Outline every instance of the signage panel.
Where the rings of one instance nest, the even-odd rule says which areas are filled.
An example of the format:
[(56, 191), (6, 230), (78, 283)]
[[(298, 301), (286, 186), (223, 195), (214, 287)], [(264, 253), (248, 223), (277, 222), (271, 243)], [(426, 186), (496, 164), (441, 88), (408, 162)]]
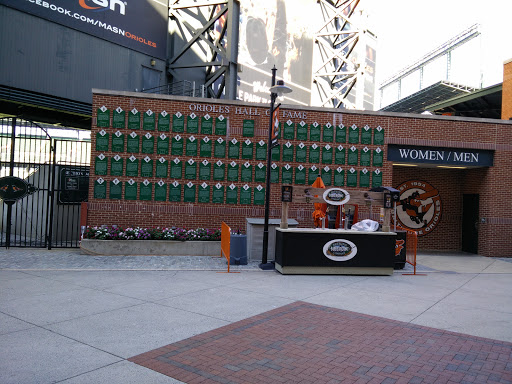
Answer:
[(431, 147), (399, 145), (390, 145), (388, 147), (387, 160), (396, 162), (407, 163), (417, 163), (439, 165), (443, 165), (479, 167), (488, 167), (493, 166), (493, 162), (494, 152), (490, 150), (471, 149), (461, 148)]

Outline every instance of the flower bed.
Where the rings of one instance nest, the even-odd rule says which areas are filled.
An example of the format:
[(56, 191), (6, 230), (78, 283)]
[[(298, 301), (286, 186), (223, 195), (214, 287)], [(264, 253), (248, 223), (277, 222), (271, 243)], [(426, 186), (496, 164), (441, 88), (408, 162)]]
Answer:
[(220, 256), (220, 246), (221, 230), (216, 230), (199, 228), (194, 230), (179, 228), (124, 228), (117, 226), (105, 226), (103, 227), (87, 227), (81, 242), (81, 250), (85, 253), (95, 255), (154, 255), (177, 256)]

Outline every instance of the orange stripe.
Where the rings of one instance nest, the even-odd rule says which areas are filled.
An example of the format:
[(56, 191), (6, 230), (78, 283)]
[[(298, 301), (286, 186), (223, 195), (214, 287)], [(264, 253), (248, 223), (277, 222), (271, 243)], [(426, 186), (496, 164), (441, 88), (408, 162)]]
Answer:
[(79, 0), (79, 5), (83, 8), (93, 10), (101, 8), (102, 7), (92, 7), (88, 6), (85, 2), (85, 0)]

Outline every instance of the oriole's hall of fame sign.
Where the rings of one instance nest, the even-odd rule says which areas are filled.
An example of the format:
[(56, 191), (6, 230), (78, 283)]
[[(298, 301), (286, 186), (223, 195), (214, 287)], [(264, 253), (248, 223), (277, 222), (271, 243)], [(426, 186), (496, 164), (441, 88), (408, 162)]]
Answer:
[(425, 181), (415, 180), (411, 180), (403, 183), (396, 188), (400, 191), (400, 199), (397, 205), (397, 218), (398, 224), (407, 229), (416, 231), (418, 236), (422, 236), (427, 235), (433, 231), (439, 223), (441, 219), (442, 208), (442, 204), (439, 192), (435, 187)]

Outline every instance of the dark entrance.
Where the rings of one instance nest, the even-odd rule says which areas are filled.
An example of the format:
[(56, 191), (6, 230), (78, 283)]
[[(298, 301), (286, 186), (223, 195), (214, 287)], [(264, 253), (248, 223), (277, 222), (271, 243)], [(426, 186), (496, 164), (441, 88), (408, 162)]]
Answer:
[(49, 134), (55, 131), (55, 136), (66, 130), (57, 130), (18, 118), (0, 118), (0, 179), (13, 180), (26, 184), (30, 189), (30, 193), (14, 201), (4, 201), (0, 199), (0, 247), (39, 247), (51, 249), (53, 247), (78, 247), (81, 233), (80, 222), (80, 203), (87, 200), (90, 154), (90, 142), (74, 139), (54, 138)]
[(463, 199), (462, 231), (462, 251), (478, 254), (478, 236), (479, 214), (479, 194), (464, 194)]

